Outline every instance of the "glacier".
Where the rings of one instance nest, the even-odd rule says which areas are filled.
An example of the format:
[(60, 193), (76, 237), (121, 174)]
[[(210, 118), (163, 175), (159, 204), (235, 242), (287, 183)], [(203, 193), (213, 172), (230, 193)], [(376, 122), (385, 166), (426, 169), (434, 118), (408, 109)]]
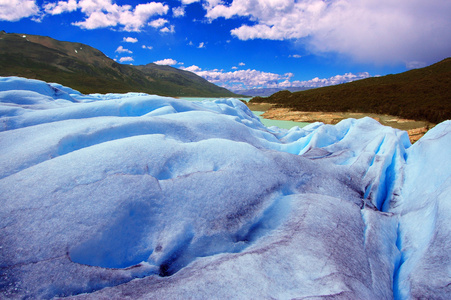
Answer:
[(317, 123), (289, 130), (265, 127), (241, 100), (231, 99), (194, 102), (139, 93), (86, 95), (58, 84), (16, 77), (0, 77), (0, 297), (6, 299), (46, 299), (62, 297), (79, 299), (451, 299), (451, 121), (436, 126), (412, 146), (406, 132), (383, 126), (371, 118), (345, 120), (336, 125)]

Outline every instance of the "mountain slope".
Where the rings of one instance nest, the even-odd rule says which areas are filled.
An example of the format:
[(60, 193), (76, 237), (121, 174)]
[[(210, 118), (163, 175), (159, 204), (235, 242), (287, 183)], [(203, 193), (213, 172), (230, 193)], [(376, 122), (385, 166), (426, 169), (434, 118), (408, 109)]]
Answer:
[(282, 91), (274, 94), (267, 98), (256, 97), (250, 101), (255, 103), (264, 102), (275, 103), (281, 107), (285, 107), (300, 111), (314, 111), (335, 112), (339, 111), (387, 114), (418, 120), (426, 120), (430, 122), (437, 123), (447, 119), (451, 119), (451, 57), (428, 67), (408, 71), (400, 74), (369, 78), (339, 85), (314, 89), (293, 93)]
[(16, 34), (8, 34), (0, 31), (0, 76), (18, 76), (54, 82), (69, 86), (84, 93), (131, 92), (145, 92), (151, 94), (174, 96), (202, 96), (209, 97), (234, 96), (235, 94), (223, 88), (219, 87), (192, 73), (167, 66), (160, 66), (153, 64), (142, 66), (123, 65), (114, 61), (95, 48), (80, 43), (64, 42), (43, 36)]
[(296, 92), (311, 89), (311, 87), (289, 87), (285, 89), (279, 88), (260, 88), (241, 90), (232, 90), (236, 93), (239, 94), (253, 97), (256, 96), (261, 96), (266, 97), (283, 90), (287, 90), (291, 92)]
[[(150, 80), (152, 86), (169, 94), (174, 95), (179, 95), (182, 93), (186, 95), (213, 96), (219, 95), (220, 96), (233, 96), (236, 95), (226, 89), (216, 86), (203, 78), (191, 72), (178, 69), (169, 66), (159, 65), (152, 63), (139, 66), (133, 66), (138, 70), (145, 74), (146, 78)], [(202, 94), (197, 93), (196, 90), (202, 90)]]

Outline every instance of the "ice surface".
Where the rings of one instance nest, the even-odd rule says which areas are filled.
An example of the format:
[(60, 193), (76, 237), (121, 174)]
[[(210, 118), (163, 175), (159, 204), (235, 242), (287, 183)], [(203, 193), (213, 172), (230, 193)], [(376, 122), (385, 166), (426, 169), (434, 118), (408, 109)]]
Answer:
[(441, 123), (412, 147), (405, 132), (382, 126), (371, 118), (345, 120), (334, 126), (317, 123), (289, 130), (265, 127), (242, 102), (232, 99), (196, 102), (136, 93), (83, 95), (65, 86), (13, 77), (0, 79), (0, 289), (2, 298), (39, 298), (68, 297), (98, 299), (193, 299), (267, 299), (320, 298), (369, 299), (450, 298), (450, 275), (451, 157), (447, 150), (451, 147), (450, 122)]
[(451, 156), (449, 152), (451, 148), (451, 122), (447, 121), (438, 125), (427, 133), (423, 138), (407, 150), (407, 161), (405, 167), (405, 180), (402, 191), (403, 202), (395, 206), (391, 210), (400, 216), (399, 235), (398, 246), (403, 253), (396, 276), (399, 288), (395, 291), (402, 299), (413, 298), (442, 299), (449, 299), (451, 294), (451, 238), (450, 234), (451, 226), (451, 167)]

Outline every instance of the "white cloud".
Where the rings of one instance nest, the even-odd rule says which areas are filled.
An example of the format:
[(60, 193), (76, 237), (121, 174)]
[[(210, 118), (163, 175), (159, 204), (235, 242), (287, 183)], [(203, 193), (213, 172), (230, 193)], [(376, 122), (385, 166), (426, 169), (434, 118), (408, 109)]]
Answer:
[(142, 45), (143, 50), (144, 49), (147, 49), (150, 50), (154, 48), (151, 46)]
[(162, 59), (164, 60), (155, 61), (154, 63), (158, 65), (169, 65), (171, 66), (177, 64), (177, 61), (173, 59)]
[(118, 60), (122, 63), (123, 62), (130, 62), (135, 60), (131, 57), (122, 57)]
[(299, 87), (303, 86), (310, 87), (319, 87), (338, 84), (366, 78), (371, 76), (366, 72), (355, 74), (351, 73), (347, 73), (343, 75), (338, 75), (324, 79), (316, 78), (306, 81), (290, 81), (294, 77), (294, 73), (286, 73), (282, 75), (274, 73), (258, 71), (249, 69), (245, 70), (237, 70), (234, 66), (235, 71), (225, 72), (222, 70), (202, 70), (199, 66), (193, 65), (187, 68), (181, 67), (180, 69), (192, 72), (215, 84), (231, 89), (246, 89), (262, 87), (263, 88), (276, 88)]
[(165, 33), (175, 33), (175, 29), (174, 25), (170, 25), (172, 26), (162, 28), (160, 31), (160, 32)]
[(301, 58), (303, 56), (296, 54), (292, 55), (289, 55), (289, 57), (297, 58)]
[(133, 52), (127, 49), (123, 48), (123, 46), (119, 46), (115, 51), (115, 52), (122, 53), (129, 53), (129, 54), (133, 53)]
[(241, 62), (237, 65), (241, 66), (245, 66), (245, 63), (243, 62)]
[(242, 40), (257, 39), (265, 39), (276, 40), (303, 39), (311, 51), (316, 53), (333, 52), (349, 56), (358, 61), (387, 64), (392, 63), (419, 61), (431, 63), (450, 55), (451, 51), (451, 1), (447, 0), (331, 0), (327, 1), (319, 0), (234, 0), (228, 5), (221, 1), (207, 0), (204, 6), (207, 10), (206, 17), (212, 20), (222, 17), (227, 18), (238, 16), (249, 18), (254, 24), (241, 26), (232, 30), (231, 34)]
[(165, 24), (169, 22), (168, 20), (161, 18), (154, 20), (148, 23), (148, 25), (155, 28), (159, 28), (164, 26)]
[(99, 28), (121, 26), (122, 30), (139, 32), (142, 27), (146, 25), (149, 18), (153, 16), (166, 14), (169, 8), (168, 5), (163, 5), (162, 3), (154, 2), (143, 4), (139, 4), (133, 8), (131, 5), (118, 5), (110, 0), (79, 0), (78, 7), (86, 17), (84, 21), (74, 22), (73, 25), (88, 29), (94, 29)]
[(279, 83), (278, 87), (281, 88), (286, 88), (291, 87), (294, 85), (288, 80), (286, 80), (284, 81), (280, 83)]
[(182, 4), (188, 5), (189, 4), (195, 3), (196, 2), (200, 2), (200, 0), (181, 0)]
[(182, 6), (178, 7), (174, 7), (172, 10), (174, 18), (175, 17), (183, 17), (185, 14), (185, 8)]
[(150, 3), (137, 5), (133, 12), (129, 11), (122, 14), (120, 18), (120, 23), (125, 25), (125, 31), (139, 31), (141, 27), (143, 27), (146, 23), (149, 18), (155, 15), (159, 15), (166, 14), (169, 8), (168, 6), (161, 3), (152, 2)]
[(195, 65), (192, 65), (192, 66), (184, 68), (181, 68), (181, 69), (192, 72), (196, 72), (201, 71), (201, 68)]
[(205, 44), (206, 43), (202, 42), (198, 44), (200, 45), (196, 48), (206, 48)]
[(123, 42), (134, 43), (138, 42), (138, 39), (137, 38), (129, 37), (124, 37), (123, 40)]
[(21, 19), (26, 17), (35, 16), (39, 14), (39, 8), (36, 4), (34, 0), (0, 0), (0, 20), (9, 21), (17, 21)]
[(56, 15), (67, 12), (71, 12), (77, 10), (78, 8), (77, 0), (69, 0), (67, 1), (59, 1), (55, 3), (45, 3), (43, 7), (46, 13), (53, 15)]
[(231, 85), (238, 84), (244, 87), (255, 87), (259, 86), (270, 87), (276, 87), (279, 81), (290, 79), (286, 76), (273, 73), (265, 72), (254, 70), (240, 70), (229, 72), (224, 72), (221, 70), (203, 70), (196, 66), (192, 66), (187, 68), (180, 68), (186, 70), (193, 72), (211, 82), (225, 87), (229, 87)]
[(340, 84), (357, 80), (364, 79), (370, 77), (369, 72), (363, 72), (355, 74), (351, 73), (347, 73), (343, 75), (336, 75), (329, 78), (325, 78), (321, 79), (317, 77), (313, 79), (306, 81), (293, 81), (290, 86), (297, 87), (321, 87)]

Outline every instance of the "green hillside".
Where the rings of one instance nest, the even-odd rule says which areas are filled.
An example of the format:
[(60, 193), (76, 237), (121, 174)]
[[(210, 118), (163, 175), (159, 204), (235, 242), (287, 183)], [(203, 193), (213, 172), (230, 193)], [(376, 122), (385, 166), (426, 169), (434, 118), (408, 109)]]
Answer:
[(83, 93), (132, 92), (145, 92), (151, 94), (170, 96), (225, 97), (236, 95), (226, 89), (219, 87), (192, 73), (167, 66), (159, 66), (155, 64), (150, 64), (143, 66), (135, 66), (119, 64), (96, 49), (84, 44), (58, 41), (49, 37), (23, 34), (9, 34), (2, 31), (0, 35), (0, 76), (17, 76), (59, 83), (78, 90)]
[(385, 114), (393, 115), (416, 120), (422, 120), (437, 123), (451, 118), (451, 57), (425, 68), (411, 70), (400, 74), (369, 78), (348, 83), (292, 93), (288, 91), (281, 91), (266, 98), (258, 97), (253, 98), (250, 102), (257, 103), (265, 102), (274, 103), (279, 107), (284, 107), (300, 111), (347, 112), (355, 112)]

